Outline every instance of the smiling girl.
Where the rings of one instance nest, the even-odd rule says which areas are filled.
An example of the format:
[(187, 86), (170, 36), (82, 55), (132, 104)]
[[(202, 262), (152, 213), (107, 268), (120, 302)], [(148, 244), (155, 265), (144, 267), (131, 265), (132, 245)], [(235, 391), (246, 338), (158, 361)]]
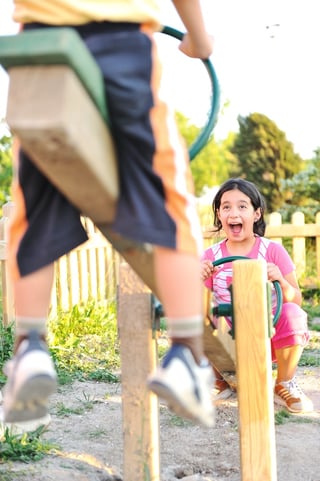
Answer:
[[(223, 230), (226, 236), (224, 240), (209, 247), (202, 256), (202, 278), (206, 287), (212, 291), (214, 304), (230, 303), (230, 294), (229, 287), (232, 281), (232, 266), (230, 262), (218, 267), (213, 266), (213, 261), (230, 256), (243, 256), (254, 259), (264, 259), (267, 264), (267, 272), (268, 280), (272, 282), (278, 281), (282, 290), (283, 304), (280, 316), (275, 328), (275, 332), (271, 340), (272, 361), (277, 363), (277, 376), (274, 389), (274, 396), (275, 402), (285, 407), (291, 412), (299, 413), (313, 410), (312, 402), (300, 389), (295, 379), (296, 370), (304, 347), (309, 339), (307, 324), (307, 315), (301, 308), (302, 297), (296, 276), (295, 267), (286, 249), (280, 244), (264, 238), (266, 225), (264, 220), (265, 202), (262, 196), (254, 184), (243, 179), (235, 178), (225, 182), (218, 191), (213, 201), (214, 224), (215, 232)], [(228, 398), (232, 393), (231, 389), (216, 369), (216, 382), (217, 398)], [(227, 318), (227, 322), (231, 327), (231, 319)], [(273, 301), (273, 311), (277, 308)], [(215, 317), (211, 320), (215, 325)]]

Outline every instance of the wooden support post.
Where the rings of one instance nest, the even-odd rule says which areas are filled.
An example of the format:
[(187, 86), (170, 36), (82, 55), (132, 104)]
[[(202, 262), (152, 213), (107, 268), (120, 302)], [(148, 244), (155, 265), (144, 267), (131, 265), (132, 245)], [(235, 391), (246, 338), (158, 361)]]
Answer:
[(159, 446), (159, 409), (157, 396), (148, 391), (146, 385), (147, 376), (156, 368), (157, 358), (156, 340), (152, 331), (152, 301), (151, 292), (130, 267), (123, 261), (120, 265), (118, 304), (118, 323), (120, 339), (122, 399), (124, 448), (124, 481), (159, 481), (160, 477)]
[(276, 471), (275, 437), (274, 418), (272, 373), (270, 337), (268, 337), (267, 282), (266, 263), (260, 260), (240, 260), (233, 263), (233, 301), (237, 365), (239, 416), (241, 464), (242, 481), (277, 481)]
[(3, 217), (0, 221), (0, 255), (1, 275), (2, 297), (2, 318), (4, 326), (8, 326), (14, 323), (15, 319), (15, 310), (13, 294), (12, 285), (7, 266), (7, 232), (9, 219), (12, 213), (13, 209), (13, 203), (9, 202), (3, 205)]

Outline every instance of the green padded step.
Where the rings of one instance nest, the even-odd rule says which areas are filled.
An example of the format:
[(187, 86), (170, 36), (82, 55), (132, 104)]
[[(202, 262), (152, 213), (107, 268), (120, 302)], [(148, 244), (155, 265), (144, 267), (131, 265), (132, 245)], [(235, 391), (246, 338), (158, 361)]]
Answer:
[(101, 71), (95, 60), (77, 32), (71, 28), (60, 27), (58, 28), (47, 28), (36, 30), (22, 32), (16, 35), (0, 36), (0, 64), (6, 69), (17, 66), (38, 65), (67, 65), (71, 67), (78, 77), (106, 122), (109, 123), (104, 90), (104, 84)]

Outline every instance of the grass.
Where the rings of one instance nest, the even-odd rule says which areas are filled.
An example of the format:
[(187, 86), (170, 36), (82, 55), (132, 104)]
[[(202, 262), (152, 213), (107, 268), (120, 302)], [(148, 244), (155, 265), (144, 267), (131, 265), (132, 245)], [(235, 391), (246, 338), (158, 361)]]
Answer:
[(40, 438), (44, 428), (39, 428), (31, 433), (20, 435), (14, 435), (10, 433), (8, 429), (5, 430), (3, 438), (0, 443), (0, 463), (8, 461), (17, 461), (27, 463), (40, 460), (46, 455), (59, 448), (57, 445), (44, 441)]
[(117, 328), (116, 303), (112, 302), (102, 304), (91, 301), (86, 304), (74, 307), (70, 312), (59, 312), (57, 316), (49, 320), (49, 333), (48, 342), (57, 370), (60, 384), (66, 384), (76, 379), (83, 380), (91, 380), (107, 382), (119, 382), (119, 377), (113, 373), (120, 368), (119, 344)]
[(4, 365), (5, 365), (6, 361), (10, 359), (12, 355), (14, 342), (14, 325), (4, 326), (0, 321), (0, 385), (5, 383), (5, 377), (2, 371)]
[(320, 322), (313, 322), (316, 318), (320, 318), (320, 289), (309, 289), (305, 288), (307, 289), (302, 289), (303, 297), (303, 301), (302, 308), (307, 312), (310, 328), (315, 331), (320, 331)]
[(275, 423), (276, 425), (280, 425), (288, 423), (288, 422), (293, 423), (299, 424), (312, 423), (312, 419), (300, 415), (296, 416), (290, 413), (285, 409), (281, 409), (281, 410), (275, 413)]

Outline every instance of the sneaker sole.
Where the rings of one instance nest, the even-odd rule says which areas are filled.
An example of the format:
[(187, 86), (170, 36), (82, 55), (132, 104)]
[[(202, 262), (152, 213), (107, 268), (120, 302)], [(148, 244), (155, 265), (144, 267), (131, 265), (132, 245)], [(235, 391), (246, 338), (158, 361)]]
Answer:
[(302, 409), (296, 409), (288, 406), (284, 400), (278, 396), (276, 395), (274, 395), (274, 403), (280, 406), (285, 407), (288, 411), (292, 413), (297, 414), (312, 412), (313, 410), (311, 407), (306, 409), (300, 408)]
[(49, 396), (57, 391), (57, 383), (56, 379), (48, 375), (38, 375), (26, 380), (14, 394), (14, 399), (9, 405), (4, 403), (4, 419), (5, 423), (12, 423), (30, 421), (45, 417), (48, 413), (48, 409), (47, 405)]
[(203, 412), (199, 412), (199, 409), (192, 411), (189, 406), (185, 406), (183, 403), (168, 386), (156, 381), (150, 381), (148, 384), (149, 389), (167, 404), (168, 408), (172, 411), (177, 415), (184, 418), (189, 419), (189, 420), (205, 426), (210, 427), (214, 426), (214, 419), (209, 419), (203, 416)]
[(214, 401), (226, 400), (233, 396), (234, 392), (232, 389), (228, 388), (224, 390), (219, 392), (212, 397), (214, 397)]
[(4, 436), (7, 429), (10, 435), (17, 435), (19, 436), (28, 433), (33, 432), (40, 428), (44, 431), (48, 428), (51, 422), (51, 418), (50, 414), (48, 414), (41, 418), (29, 421), (12, 423), (7, 423), (3, 421), (0, 421), (0, 441)]

